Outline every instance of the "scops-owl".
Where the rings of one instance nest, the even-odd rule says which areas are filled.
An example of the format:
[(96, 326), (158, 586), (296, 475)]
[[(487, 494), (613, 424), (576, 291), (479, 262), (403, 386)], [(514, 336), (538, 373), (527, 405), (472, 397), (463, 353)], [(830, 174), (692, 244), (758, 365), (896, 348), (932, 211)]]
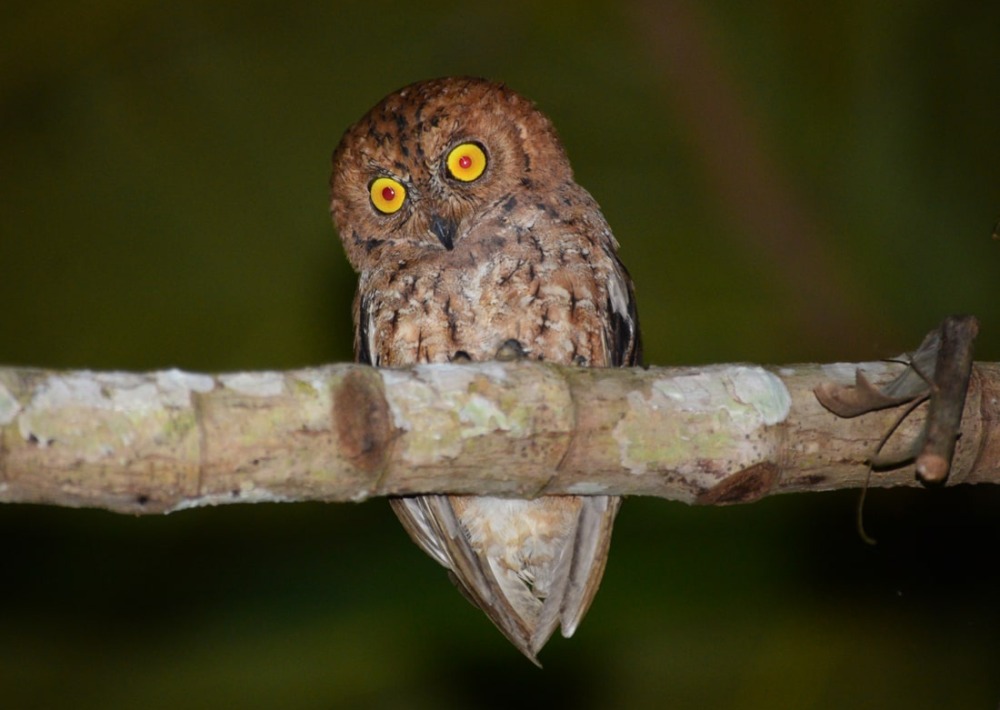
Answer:
[[(446, 78), (416, 83), (389, 95), (346, 131), (333, 157), (331, 213), (350, 262), (360, 277), (354, 308), (356, 360), (380, 367), (497, 359), (499, 353), (569, 365), (601, 367), (637, 365), (640, 357), (639, 330), (632, 283), (617, 254), (618, 245), (594, 198), (574, 181), (569, 161), (550, 121), (532, 103), (500, 83), (474, 78)], [(574, 633), (600, 584), (619, 498), (610, 496), (545, 496), (530, 501), (453, 494), (391, 498), (393, 509), (414, 541), (430, 556), (450, 570), (453, 581), (532, 662), (558, 624), (567, 638)]]

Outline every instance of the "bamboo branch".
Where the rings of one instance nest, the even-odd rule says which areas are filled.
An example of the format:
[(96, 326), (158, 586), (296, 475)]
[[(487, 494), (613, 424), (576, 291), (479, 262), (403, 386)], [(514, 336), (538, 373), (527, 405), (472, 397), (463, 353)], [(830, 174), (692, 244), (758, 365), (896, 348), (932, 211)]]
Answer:
[[(812, 391), (825, 382), (849, 387), (860, 369), (872, 387), (891, 385), (908, 367), (894, 362), (776, 367), (726, 365), (696, 368), (587, 369), (526, 362), (455, 364), (380, 370), (358, 365), (338, 365), (286, 372), (262, 372), (211, 376), (171, 370), (144, 374), (0, 369), (0, 501), (94, 507), (135, 514), (168, 512), (205, 505), (267, 501), (359, 501), (373, 496), (441, 492), (531, 497), (543, 494), (603, 494), (649, 495), (701, 504), (745, 502), (776, 493), (860, 487), (880, 439), (895, 423), (898, 410), (888, 407), (845, 419), (822, 407)], [(948, 484), (1000, 482), (1000, 364), (975, 363), (972, 370)], [(926, 403), (900, 424), (881, 453), (888, 460), (903, 457), (924, 436)], [(876, 473), (873, 486), (917, 485), (912, 457), (908, 463)]]

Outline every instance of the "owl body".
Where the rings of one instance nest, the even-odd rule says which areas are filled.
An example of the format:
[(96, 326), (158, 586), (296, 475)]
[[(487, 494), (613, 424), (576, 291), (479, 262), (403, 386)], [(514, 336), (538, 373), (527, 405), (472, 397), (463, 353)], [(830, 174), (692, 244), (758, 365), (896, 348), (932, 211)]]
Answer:
[[(502, 85), (479, 79), (453, 78), (418, 83), (390, 95), (347, 131), (334, 155), (332, 212), (349, 259), (360, 275), (355, 311), (357, 359), (378, 366), (494, 359), (502, 345), (514, 339), (525, 357), (565, 364), (615, 367), (639, 362), (638, 325), (631, 282), (617, 255), (618, 245), (592, 196), (574, 182), (569, 163), (549, 121), (532, 104)], [(619, 498), (605, 497), (549, 496), (529, 501), (485, 497), (437, 495), (392, 499), (393, 508), (413, 539), (449, 571), (459, 587), (532, 660), (559, 623), (566, 637), (574, 632), (600, 582)]]

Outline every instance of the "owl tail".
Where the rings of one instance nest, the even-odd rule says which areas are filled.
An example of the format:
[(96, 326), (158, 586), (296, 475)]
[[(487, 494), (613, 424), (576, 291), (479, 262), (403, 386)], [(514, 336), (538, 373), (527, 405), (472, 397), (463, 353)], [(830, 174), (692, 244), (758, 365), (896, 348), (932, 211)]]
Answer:
[(429, 555), (449, 570), (452, 580), (467, 599), (485, 612), (502, 633), (532, 662), (540, 666), (536, 656), (560, 624), (565, 638), (573, 634), (587, 610), (599, 586), (606, 561), (613, 521), (620, 504), (620, 498), (604, 496), (578, 498), (580, 505), (573, 525), (562, 540), (560, 553), (553, 563), (555, 568), (538, 575), (549, 581), (545, 589), (533, 587), (516, 571), (505, 567), (484, 552), (475, 550), (448, 496), (432, 495), (391, 499), (392, 507), (413, 540)]
[(537, 653), (549, 639), (557, 624), (561, 625), (561, 633), (566, 639), (572, 636), (589, 608), (599, 587), (607, 561), (613, 523), (621, 502), (621, 497), (596, 496), (580, 498), (582, 502), (577, 518), (573, 538), (567, 541), (554, 578), (560, 586), (552, 590), (545, 600), (531, 643), (533, 652)]

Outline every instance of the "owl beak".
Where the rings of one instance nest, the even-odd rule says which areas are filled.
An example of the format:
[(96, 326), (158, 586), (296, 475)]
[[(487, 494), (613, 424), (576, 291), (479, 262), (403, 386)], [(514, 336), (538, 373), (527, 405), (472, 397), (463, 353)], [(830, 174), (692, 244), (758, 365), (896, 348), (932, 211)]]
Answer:
[(439, 240), (446, 250), (452, 250), (454, 245), (454, 238), (457, 228), (456, 222), (434, 215), (431, 220), (430, 230)]

